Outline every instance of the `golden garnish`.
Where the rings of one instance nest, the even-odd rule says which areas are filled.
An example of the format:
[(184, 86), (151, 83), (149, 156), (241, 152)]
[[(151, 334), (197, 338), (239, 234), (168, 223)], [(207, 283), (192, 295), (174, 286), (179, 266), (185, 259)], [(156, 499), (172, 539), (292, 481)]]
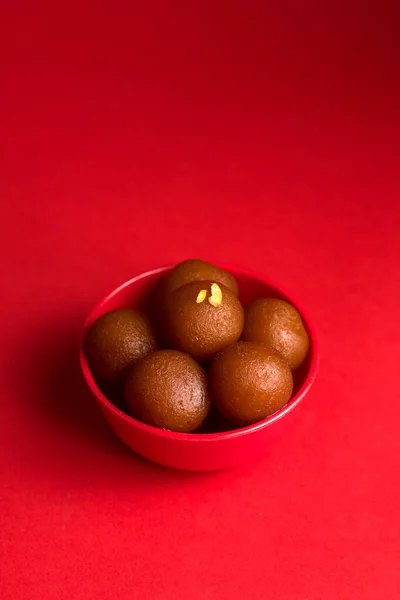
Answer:
[(209, 302), (212, 306), (217, 307), (221, 305), (222, 301), (222, 293), (221, 289), (217, 283), (213, 283), (211, 286), (211, 295), (208, 299)]
[(205, 299), (207, 295), (207, 291), (206, 289), (202, 289), (198, 294), (197, 298), (196, 299), (196, 303), (202, 303)]

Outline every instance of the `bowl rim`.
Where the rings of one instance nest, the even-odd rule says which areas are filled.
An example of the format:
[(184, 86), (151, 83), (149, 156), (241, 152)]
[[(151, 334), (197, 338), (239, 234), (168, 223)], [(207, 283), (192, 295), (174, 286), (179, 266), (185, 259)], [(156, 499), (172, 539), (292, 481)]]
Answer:
[(283, 408), (264, 419), (253, 424), (224, 432), (204, 433), (184, 433), (161, 429), (140, 421), (117, 408), (102, 392), (96, 383), (89, 367), (84, 350), (84, 337), (88, 328), (93, 321), (93, 314), (98, 311), (114, 297), (126, 288), (130, 287), (138, 281), (156, 275), (160, 275), (169, 271), (179, 263), (169, 264), (143, 272), (126, 281), (102, 298), (92, 309), (86, 319), (81, 334), (79, 352), (80, 365), (85, 380), (90, 390), (97, 400), (106, 410), (110, 411), (129, 425), (154, 436), (171, 440), (197, 442), (205, 442), (218, 441), (245, 436), (270, 426), (287, 415), (298, 405), (308, 392), (315, 379), (319, 364), (319, 340), (316, 327), (308, 313), (297, 300), (280, 285), (264, 275), (245, 268), (218, 262), (213, 264), (226, 270), (253, 278), (271, 287), (297, 308), (309, 334), (311, 358), (310, 365), (305, 381), (298, 391)]

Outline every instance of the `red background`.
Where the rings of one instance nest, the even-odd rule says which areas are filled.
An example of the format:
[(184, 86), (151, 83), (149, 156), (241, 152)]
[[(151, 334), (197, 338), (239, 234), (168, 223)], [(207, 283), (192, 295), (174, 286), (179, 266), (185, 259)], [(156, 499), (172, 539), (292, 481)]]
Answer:
[[(2, 2), (0, 17), (1, 332), (0, 339), (0, 595), (3, 600), (157, 599), (392, 600), (400, 598), (400, 454), (398, 389), (400, 214), (399, 136), (400, 132), (399, 17), (395, 2), (290, 2), (149, 0), (137, 2), (79, 3)], [(321, 336), (321, 367), (314, 388), (295, 416), (292, 433), (266, 450), (263, 460), (228, 471), (206, 474), (174, 472), (146, 462), (124, 448), (106, 426), (80, 378), (77, 361), (77, 341), (84, 318), (94, 303), (116, 285), (147, 268), (193, 256), (247, 266), (281, 282), (305, 303), (316, 322)]]

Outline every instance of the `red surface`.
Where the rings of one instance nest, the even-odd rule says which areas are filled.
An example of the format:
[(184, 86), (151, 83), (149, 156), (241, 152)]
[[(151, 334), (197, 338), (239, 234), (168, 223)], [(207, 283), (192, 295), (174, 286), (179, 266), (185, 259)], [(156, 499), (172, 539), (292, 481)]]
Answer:
[[(399, 71), (398, 2), (192, 2), (151, 0), (108, 4), (18, 2), (0, 4), (0, 124), (1, 248), (0, 591), (1, 600), (44, 600), (150, 599), (397, 600), (399, 596), (400, 459), (398, 362), (399, 334), (400, 178), (399, 174), (400, 94)], [(283, 283), (307, 306), (316, 321), (321, 336), (321, 367), (313, 389), (293, 416), (296, 427), (261, 460), (233, 470), (201, 475), (176, 472), (143, 461), (117, 441), (84, 388), (77, 361), (78, 338), (85, 316), (102, 294), (137, 273), (191, 255), (245, 265)]]
[[(251, 426), (234, 429), (231, 425), (222, 427), (221, 417), (209, 415), (202, 427), (202, 432), (185, 434), (156, 428), (143, 423), (129, 416), (123, 406), (123, 394), (112, 392), (112, 395), (99, 388), (93, 377), (86, 358), (83, 341), (86, 331), (101, 315), (119, 308), (144, 308), (154, 301), (162, 277), (171, 270), (171, 266), (166, 266), (138, 275), (117, 288), (103, 299), (93, 309), (86, 320), (79, 352), (82, 371), (86, 381), (106, 419), (119, 437), (130, 447), (144, 457), (164, 466), (188, 470), (208, 470), (225, 468), (258, 458), (260, 454), (265, 454), (274, 442), (277, 436), (287, 435), (287, 425), (293, 410), (304, 398), (314, 382), (319, 360), (319, 349), (318, 336), (313, 322), (292, 296), (263, 276), (235, 267), (228, 268), (238, 283), (241, 303), (245, 305), (260, 297), (276, 297), (288, 301), (299, 310), (310, 337), (310, 348), (307, 356), (301, 367), (294, 374), (294, 388), (292, 397), (286, 406), (269, 417)], [(216, 264), (224, 269), (226, 265)]]

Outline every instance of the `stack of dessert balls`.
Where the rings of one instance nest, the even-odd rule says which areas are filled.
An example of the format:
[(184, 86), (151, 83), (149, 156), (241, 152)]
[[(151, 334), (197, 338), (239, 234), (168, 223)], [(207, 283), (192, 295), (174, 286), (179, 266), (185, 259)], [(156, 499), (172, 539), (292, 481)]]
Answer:
[(309, 346), (309, 338), (298, 311), (287, 302), (273, 298), (260, 298), (243, 307), (240, 302), (237, 282), (231, 274), (213, 265), (200, 260), (189, 260), (179, 264), (168, 274), (156, 296), (156, 310), (150, 315), (128, 308), (114, 310), (102, 316), (91, 325), (85, 336), (84, 345), (89, 365), (94, 377), (100, 386), (122, 385), (126, 408), (133, 417), (155, 427), (178, 432), (194, 432), (203, 424), (213, 403), (216, 410), (234, 426), (245, 426), (261, 420), (281, 409), (290, 400), (293, 389), (293, 372), (305, 359)]

